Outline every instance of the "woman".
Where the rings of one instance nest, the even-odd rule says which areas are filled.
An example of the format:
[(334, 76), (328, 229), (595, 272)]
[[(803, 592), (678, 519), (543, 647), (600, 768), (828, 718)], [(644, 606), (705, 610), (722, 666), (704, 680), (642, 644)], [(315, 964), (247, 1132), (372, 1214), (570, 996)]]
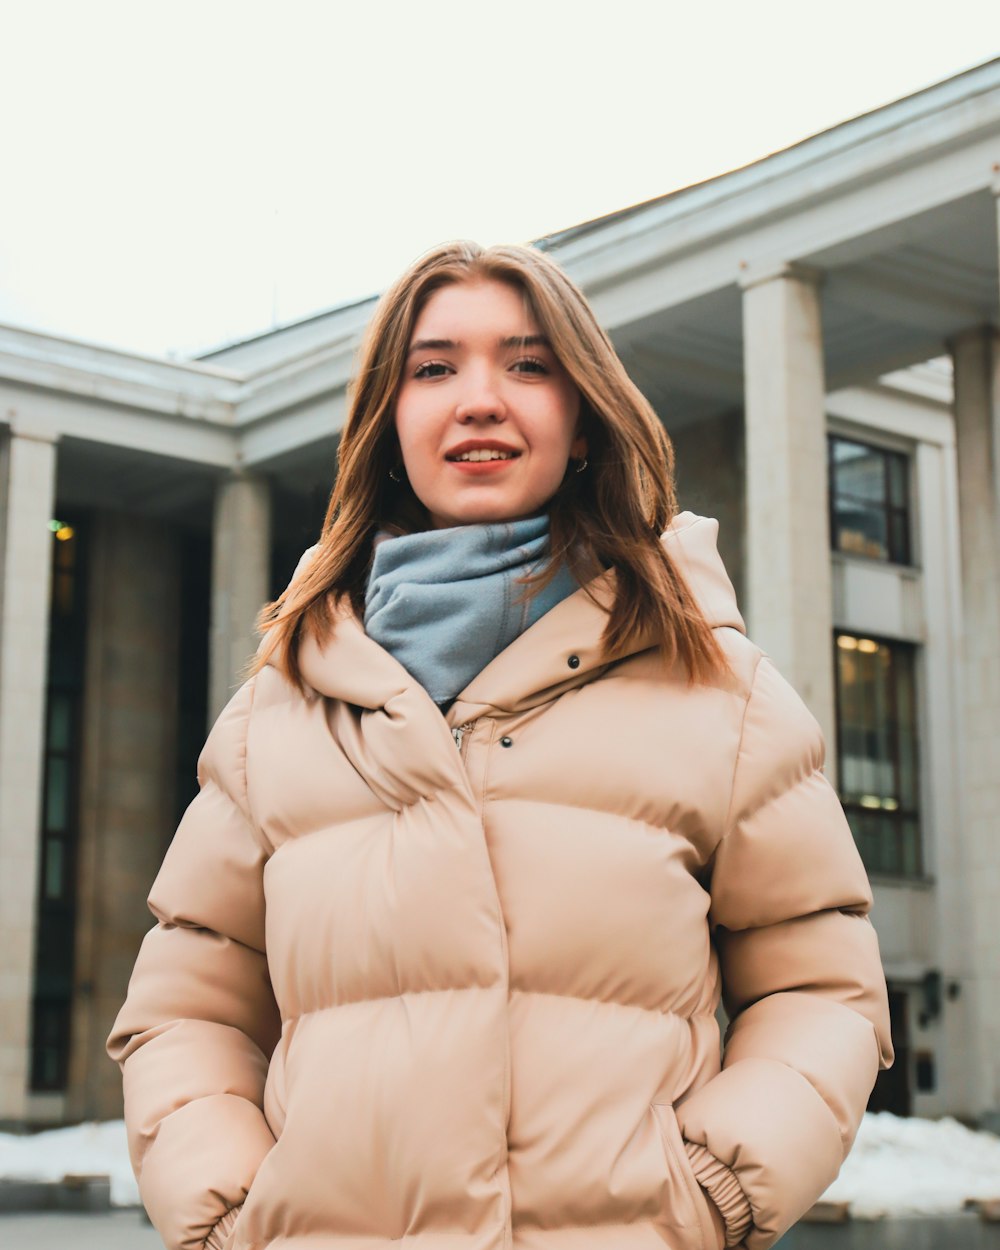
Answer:
[[(427, 1250), (712, 1250), (769, 1247), (826, 1189), (851, 1145), (879, 1065), (891, 1062), (886, 996), (864, 872), (837, 798), (823, 775), (818, 724), (749, 640), (715, 546), (716, 522), (675, 511), (670, 443), (578, 291), (552, 262), (534, 250), (453, 244), (422, 257), (380, 301), (363, 350), (325, 528), (282, 596), (262, 613), (263, 640), (251, 675), (217, 720), (199, 762), (200, 791), (182, 821), (148, 899), (159, 924), (146, 937), (108, 1051), (122, 1065), (132, 1157), (148, 1212), (169, 1247), (370, 1250), (402, 1241)], [(716, 1014), (720, 988), (730, 1020), (721, 1069)]]

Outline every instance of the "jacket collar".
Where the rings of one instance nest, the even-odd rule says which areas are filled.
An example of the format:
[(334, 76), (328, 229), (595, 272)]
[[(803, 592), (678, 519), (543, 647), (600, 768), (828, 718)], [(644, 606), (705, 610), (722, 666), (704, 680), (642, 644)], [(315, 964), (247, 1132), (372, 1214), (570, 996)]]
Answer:
[[(589, 680), (608, 663), (601, 658), (600, 642), (614, 590), (614, 572), (608, 571), (558, 604), (491, 661), (459, 695), (445, 717), (452, 727), (494, 710), (512, 713), (525, 711)], [(345, 601), (338, 610), (334, 628), (322, 643), (312, 638), (303, 639), (298, 657), (304, 681), (318, 693), (371, 710), (423, 701), (436, 713), (437, 709), (409, 673), (390, 654), (366, 635), (361, 621)], [(717, 550), (718, 522), (686, 511), (678, 515), (661, 538), (711, 626), (745, 630), (730, 581)], [(650, 643), (640, 638), (629, 653), (645, 650)], [(297, 566), (296, 575), (312, 553), (308, 551)], [(576, 656), (580, 664), (570, 668), (570, 656)]]

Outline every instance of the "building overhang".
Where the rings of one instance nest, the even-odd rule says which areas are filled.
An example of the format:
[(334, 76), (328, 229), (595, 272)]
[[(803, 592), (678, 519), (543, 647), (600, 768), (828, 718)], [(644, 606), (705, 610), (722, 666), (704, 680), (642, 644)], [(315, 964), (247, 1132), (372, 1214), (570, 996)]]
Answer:
[[(635, 378), (670, 428), (742, 404), (742, 289), (792, 262), (820, 275), (827, 383), (830, 390), (861, 384), (945, 351), (950, 337), (971, 326), (999, 320), (997, 198), (1000, 193), (1000, 60), (995, 60), (725, 175), (538, 241), (583, 287)], [(214, 472), (243, 466), (288, 476), (328, 469), (347, 411), (346, 389), (361, 337), (375, 301), (358, 301), (189, 361), (162, 360), (11, 327), (0, 327), (0, 419), (21, 430), (194, 464)]]

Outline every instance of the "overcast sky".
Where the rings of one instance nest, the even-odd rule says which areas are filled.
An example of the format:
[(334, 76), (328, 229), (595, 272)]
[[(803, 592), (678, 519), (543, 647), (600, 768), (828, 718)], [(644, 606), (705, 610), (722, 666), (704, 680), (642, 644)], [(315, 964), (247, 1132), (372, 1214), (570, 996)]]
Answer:
[(843, 0), (813, 5), (797, 0), (719, 0), (705, 4), (619, 0), (497, 0), (457, 3), (338, 0), (6, 0), (0, 11), (0, 321), (149, 353), (190, 353), (378, 291), (418, 253), (447, 238), (522, 242), (739, 167), (847, 119), (1000, 55), (1000, 4), (995, 0)]

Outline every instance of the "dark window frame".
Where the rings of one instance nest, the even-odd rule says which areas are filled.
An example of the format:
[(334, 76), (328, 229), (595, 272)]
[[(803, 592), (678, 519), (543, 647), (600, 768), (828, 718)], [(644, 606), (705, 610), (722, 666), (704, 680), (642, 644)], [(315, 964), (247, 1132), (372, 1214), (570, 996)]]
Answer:
[[(920, 791), (920, 733), (918, 647), (914, 643), (869, 632), (836, 627), (833, 632), (838, 792), (867, 869), (872, 874), (908, 880), (922, 879), (925, 875), (923, 836), (923, 806)], [(841, 676), (839, 636), (868, 639), (888, 649), (892, 658), (892, 678), (889, 684), (889, 718), (896, 731), (890, 737), (890, 762), (893, 770), (894, 788), (900, 804), (894, 809), (874, 809), (853, 801), (845, 795), (844, 768), (845, 753), (842, 732), (844, 695)], [(900, 748), (899, 689), (899, 668), (897, 657), (906, 654), (911, 683), (910, 702), (914, 716), (910, 728), (914, 742), (914, 768), (915, 806), (903, 806), (902, 759)], [(870, 863), (855, 827), (859, 817), (871, 818), (877, 810), (879, 819), (892, 830), (892, 853), (887, 857), (891, 866)], [(913, 823), (913, 840), (912, 855), (908, 854), (906, 823)], [(914, 867), (905, 867), (909, 859)]]
[[(832, 550), (860, 559), (909, 567), (914, 565), (912, 524), (914, 515), (911, 503), (911, 476), (912, 456), (908, 453), (846, 434), (827, 433), (827, 457), (830, 539)], [(880, 456), (883, 462), (883, 500), (880, 504), (847, 491), (838, 491), (835, 446), (839, 442), (863, 448)], [(885, 557), (865, 554), (840, 546), (837, 516), (837, 499), (882, 512), (885, 520), (887, 553)], [(892, 503), (891, 467), (893, 463), (901, 465), (905, 486), (903, 504)], [(897, 544), (894, 537), (899, 532), (902, 536), (901, 542)]]
[[(36, 896), (36, 938), (32, 1000), (32, 1030), (30, 1042), (30, 1090), (39, 1093), (63, 1092), (68, 1087), (75, 969), (83, 706), (86, 654), (86, 610), (88, 590), (88, 558), (89, 516), (75, 511), (69, 515), (58, 513), (74, 530), (72, 567), (60, 568), (60, 542), (53, 534), (50, 624), (47, 663), (43, 783), (39, 833), (39, 875)], [(49, 785), (53, 761), (59, 759), (66, 769), (65, 824), (61, 830), (50, 829)], [(70, 701), (67, 746), (53, 749), (51, 738), (53, 707), (56, 697)], [(51, 853), (58, 842), (62, 888), (56, 897), (47, 892)], [(58, 609), (68, 576), (73, 600), (68, 614)]]

